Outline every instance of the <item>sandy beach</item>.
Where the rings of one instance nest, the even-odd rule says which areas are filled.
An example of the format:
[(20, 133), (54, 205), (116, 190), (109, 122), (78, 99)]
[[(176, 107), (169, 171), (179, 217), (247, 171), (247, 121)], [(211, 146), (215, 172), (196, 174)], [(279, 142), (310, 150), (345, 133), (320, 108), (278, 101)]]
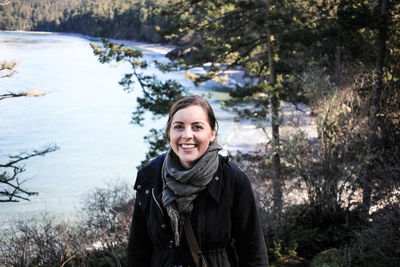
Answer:
[[(260, 152), (265, 149), (266, 144), (271, 140), (272, 132), (271, 123), (267, 121), (263, 122), (264, 129), (257, 127), (256, 123), (255, 123), (250, 120), (243, 120), (236, 121), (232, 119), (232, 131), (225, 139), (220, 141), (220, 142), (223, 147), (223, 151), (226, 155), (228, 152), (234, 154), (240, 151), (242, 153), (255, 153)], [(315, 123), (315, 119), (310, 116), (311, 109), (304, 105), (298, 105), (298, 108), (291, 103), (286, 103), (281, 107), (280, 118), (281, 122), (280, 133), (281, 136), (289, 134), (295, 131), (300, 130), (304, 132), (309, 139), (317, 138), (317, 132)], [(152, 51), (156, 53), (165, 54), (176, 48), (175, 46), (163, 45), (164, 44), (130, 43), (128, 41), (127, 45), (133, 45), (138, 48)], [(230, 70), (223, 74), (227, 76), (227, 80), (225, 85), (230, 86), (240, 85), (244, 82), (243, 71), (241, 70)], [(196, 68), (195, 73), (205, 73), (204, 69)]]
[[(253, 153), (265, 151), (265, 145), (271, 140), (272, 132), (271, 123), (266, 121), (263, 124), (266, 128), (258, 128), (254, 122), (247, 120), (234, 121), (233, 130), (228, 137), (223, 145), (224, 150), (228, 151), (233, 154), (239, 151), (242, 153)], [(280, 134), (281, 138), (287, 135), (295, 132), (299, 130), (303, 131), (309, 139), (317, 138), (318, 135), (314, 118), (310, 116), (310, 109), (302, 105), (302, 111), (295, 109), (293, 104), (287, 103), (281, 107), (280, 120), (281, 118)]]

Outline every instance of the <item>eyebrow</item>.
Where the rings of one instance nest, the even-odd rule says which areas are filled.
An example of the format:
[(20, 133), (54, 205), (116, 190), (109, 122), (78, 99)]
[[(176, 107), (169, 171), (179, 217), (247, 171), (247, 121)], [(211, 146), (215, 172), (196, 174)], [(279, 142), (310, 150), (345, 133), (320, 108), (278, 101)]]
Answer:
[[(204, 126), (205, 123), (200, 121), (196, 121), (191, 123), (192, 124), (203, 124)], [(179, 121), (175, 121), (171, 124), (184, 124), (184, 122)]]

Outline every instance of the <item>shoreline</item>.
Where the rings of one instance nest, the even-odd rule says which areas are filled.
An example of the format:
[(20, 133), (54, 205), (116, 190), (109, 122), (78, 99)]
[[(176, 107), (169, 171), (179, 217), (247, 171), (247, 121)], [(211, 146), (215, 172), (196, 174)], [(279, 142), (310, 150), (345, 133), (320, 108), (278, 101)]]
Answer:
[[(266, 145), (270, 142), (272, 134), (272, 124), (268, 121), (262, 122), (265, 127), (260, 129), (255, 123), (249, 120), (242, 119), (238, 121), (233, 121), (233, 131), (228, 136), (226, 142), (223, 146), (224, 150), (228, 151), (233, 154), (244, 153), (242, 154), (259, 153), (266, 153)], [(301, 105), (301, 111), (295, 108), (295, 106), (291, 103), (287, 102), (281, 107), (280, 114), (280, 136), (283, 138), (297, 131), (302, 131), (308, 139), (317, 139), (318, 135), (315, 118), (310, 116), (311, 109), (304, 105)]]
[[(141, 49), (150, 51), (161, 54), (166, 54), (177, 47), (176, 46), (158, 43), (150, 43), (139, 41), (121, 39), (105, 38), (111, 41), (119, 44), (123, 44)], [(78, 33), (62, 32), (56, 32), (36, 31), (14, 30), (0, 30), (0, 32), (9, 33), (23, 33), (27, 34), (50, 35), (64, 35), (78, 37), (88, 40), (92, 40), (101, 41), (102, 37), (92, 36)]]
[[(221, 143), (223, 147), (223, 152), (228, 153), (258, 153), (265, 150), (266, 144), (270, 141), (271, 131), (271, 127), (270, 123), (262, 122), (265, 128), (258, 128), (256, 124), (250, 120), (240, 119), (242, 120), (235, 121), (236, 113), (230, 112), (232, 116), (229, 121), (231, 131)], [(306, 111), (305, 113), (298, 110), (290, 102), (281, 107), (280, 117), (282, 122), (280, 130), (283, 135), (294, 130), (299, 129), (305, 132), (309, 138), (316, 138), (317, 136), (314, 119), (310, 115), (310, 111), (308, 107), (303, 105), (301, 109)], [(108, 38), (110, 41), (136, 48), (150, 51), (155, 53), (164, 55), (176, 48), (176, 46), (158, 43), (149, 43), (131, 40), (115, 39)], [(57, 32), (10, 30), (0, 32), (13, 33), (19, 33), (45, 35), (61, 35), (72, 36), (89, 40), (101, 41), (102, 37), (97, 37), (76, 33)], [(243, 71), (239, 70), (232, 70), (226, 73), (228, 77), (226, 82), (226, 86), (233, 86), (236, 84), (241, 84), (244, 80)], [(204, 72), (204, 69), (197, 68), (192, 71), (196, 72)]]

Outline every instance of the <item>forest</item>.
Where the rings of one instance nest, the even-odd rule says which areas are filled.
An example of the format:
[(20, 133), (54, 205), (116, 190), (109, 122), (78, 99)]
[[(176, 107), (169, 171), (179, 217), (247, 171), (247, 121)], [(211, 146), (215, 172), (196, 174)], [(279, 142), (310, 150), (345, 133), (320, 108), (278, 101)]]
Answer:
[[(185, 70), (196, 85), (212, 80), (223, 84), (230, 70), (243, 70), (243, 83), (224, 88), (229, 94), (229, 99), (222, 101), (226, 108), (237, 113), (238, 118), (250, 119), (261, 128), (271, 125), (270, 141), (256, 154), (235, 153), (231, 156), (248, 175), (253, 184), (258, 203), (271, 266), (400, 266), (400, 260), (400, 35), (400, 2), (387, 0), (283, 0), (218, 0), (209, 2), (189, 0), (153, 1), (122, 1), (115, 0), (85, 1), (27, 0), (0, 5), (0, 30), (20, 30), (74, 32), (93, 36), (167, 43), (179, 46), (169, 56), (172, 62), (158, 65), (162, 71)], [(123, 266), (133, 200), (124, 198), (123, 194), (129, 194), (121, 188), (100, 189), (90, 197), (79, 227), (56, 223), (47, 218), (40, 224), (19, 223), (16, 232), (0, 240), (0, 263), (11, 266)], [(158, 81), (156, 77), (143, 75), (147, 63), (141, 61), (141, 53), (131, 48), (114, 44), (104, 38), (102, 47), (92, 46), (94, 53), (102, 63), (125, 61), (131, 64), (133, 73), (127, 73), (120, 83), (127, 90), (132, 90), (132, 83), (139, 82), (144, 93), (137, 99), (138, 109), (133, 112), (132, 123), (140, 125), (146, 112), (159, 116), (165, 116), (171, 103), (189, 92), (173, 81)], [(301, 104), (309, 106), (319, 137), (310, 139), (294, 121), (290, 132), (282, 130), (282, 108), (288, 102), (299, 108)], [(161, 129), (152, 129), (145, 139), (150, 149), (144, 163), (167, 148)], [(295, 194), (306, 196), (299, 202), (294, 202), (289, 196)], [(84, 245), (99, 241), (102, 245), (94, 249)], [(190, 70), (200, 67), (205, 69), (204, 73), (195, 73)], [(29, 257), (20, 259), (27, 251), (31, 252)], [(29, 249), (23, 246), (27, 239), (30, 245)]]
[(93, 36), (123, 39), (132, 39), (142, 41), (160, 42), (163, 39), (155, 32), (155, 25), (164, 25), (165, 21), (154, 14), (154, 10), (167, 4), (167, 1), (149, 1), (143, 0), (139, 1), (117, 0), (35, 0), (23, 0), (21, 1), (5, 1), (6, 4), (0, 4), (0, 30), (14, 30), (37, 31), (62, 32), (78, 33)]

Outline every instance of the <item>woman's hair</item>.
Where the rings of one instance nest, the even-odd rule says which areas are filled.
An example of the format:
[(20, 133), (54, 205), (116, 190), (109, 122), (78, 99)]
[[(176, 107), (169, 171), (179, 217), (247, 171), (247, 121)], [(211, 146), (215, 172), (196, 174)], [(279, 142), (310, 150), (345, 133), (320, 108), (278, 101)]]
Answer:
[(169, 112), (169, 115), (166, 130), (165, 132), (168, 143), (170, 141), (169, 132), (171, 127), (172, 119), (175, 113), (180, 110), (190, 106), (194, 106), (197, 105), (203, 108), (207, 115), (209, 124), (212, 130), (216, 130), (217, 132), (218, 125), (214, 112), (207, 100), (199, 96), (195, 95), (191, 96), (189, 96), (181, 99), (174, 103), (171, 108)]

